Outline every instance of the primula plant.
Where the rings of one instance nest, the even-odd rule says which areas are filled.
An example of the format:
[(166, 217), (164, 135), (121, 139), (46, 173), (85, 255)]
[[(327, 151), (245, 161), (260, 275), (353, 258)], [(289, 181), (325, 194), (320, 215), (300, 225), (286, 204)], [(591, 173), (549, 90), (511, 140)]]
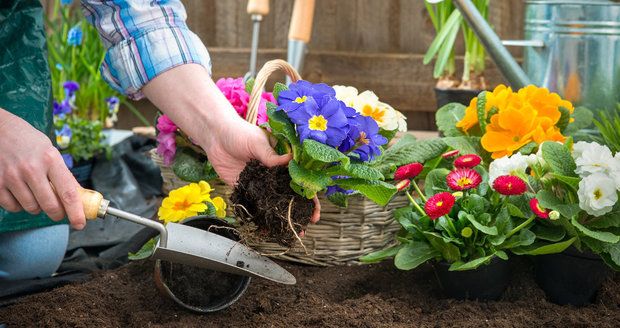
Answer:
[[(428, 162), (433, 167), (426, 176), (423, 193), (416, 182), (425, 167), (418, 162), (399, 167), (395, 172), (394, 179), (408, 197), (411, 205), (397, 210), (394, 216), (403, 227), (398, 236), (399, 245), (367, 255), (361, 259), (367, 262), (373, 262), (394, 256), (395, 267), (404, 270), (410, 270), (428, 261), (444, 261), (451, 263), (449, 271), (471, 270), (488, 263), (495, 257), (505, 260), (508, 259), (508, 252), (516, 248), (532, 245), (537, 237), (529, 229), (537, 217), (534, 213), (526, 217), (513, 215), (522, 211), (512, 203), (522, 198), (528, 187), (526, 183), (521, 177), (507, 173), (491, 180), (478, 155), (468, 154), (452, 160), (458, 152), (452, 151)], [(409, 191), (415, 190), (416, 198)]]
[[(200, 181), (197, 183), (191, 183), (185, 186), (173, 190), (169, 193), (168, 197), (164, 198), (158, 212), (159, 219), (165, 224), (171, 222), (176, 223), (195, 216), (204, 215), (215, 216), (219, 218), (225, 219), (226, 213), (226, 202), (220, 197), (211, 197), (212, 187), (205, 181)], [(153, 253), (159, 237), (155, 237), (146, 243), (138, 252), (129, 254), (129, 260), (139, 260), (147, 258)]]

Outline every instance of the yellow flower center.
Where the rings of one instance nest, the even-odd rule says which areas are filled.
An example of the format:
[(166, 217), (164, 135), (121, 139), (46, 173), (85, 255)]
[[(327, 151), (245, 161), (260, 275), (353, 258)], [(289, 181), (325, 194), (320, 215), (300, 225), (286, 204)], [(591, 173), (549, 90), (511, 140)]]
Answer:
[(462, 177), (457, 180), (457, 185), (461, 187), (463, 187), (471, 185), (473, 181), (469, 178), (467, 177)]
[(509, 182), (506, 187), (507, 187), (508, 190), (511, 190), (512, 188), (512, 183)]
[(369, 144), (370, 142), (370, 141), (367, 137), (366, 133), (363, 131), (361, 132), (360, 133), (359, 142), (361, 142), (363, 144)]
[(543, 208), (537, 203), (536, 206), (537, 210), (541, 212), (545, 212), (547, 210)]
[(603, 195), (600, 189), (596, 189), (594, 192), (594, 196), (596, 200), (599, 200)]
[(307, 98), (307, 96), (301, 96), (303, 97), (298, 97), (293, 101), (299, 104), (306, 102)]
[(308, 121), (309, 125), (309, 128), (312, 130), (325, 131), (327, 128), (327, 120), (321, 115), (315, 115)]
[(173, 210), (178, 211), (185, 211), (193, 204), (184, 199), (183, 201), (179, 201), (174, 203), (173, 208)]
[(436, 204), (437, 207), (439, 207), (443, 206), (443, 201), (438, 201)]
[(383, 122), (385, 113), (386, 112), (378, 108), (375, 108), (367, 104), (362, 108), (362, 115), (367, 116), (372, 118), (377, 122)]

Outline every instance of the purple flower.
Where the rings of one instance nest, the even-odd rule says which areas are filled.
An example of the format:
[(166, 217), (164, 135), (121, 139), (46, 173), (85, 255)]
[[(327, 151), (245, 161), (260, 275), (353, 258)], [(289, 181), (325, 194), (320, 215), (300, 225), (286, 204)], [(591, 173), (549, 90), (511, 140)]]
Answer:
[(66, 81), (63, 85), (63, 87), (65, 91), (66, 101), (70, 101), (68, 102), (70, 103), (74, 102), (75, 94), (80, 87), (78, 83), (74, 81)]
[(174, 133), (159, 133), (157, 137), (158, 146), (157, 147), (157, 153), (163, 158), (165, 166), (170, 166), (174, 158), (176, 151), (176, 142)]
[(62, 154), (62, 157), (66, 166), (70, 169), (73, 168), (74, 164), (74, 161), (72, 155), (68, 154)]
[(64, 119), (65, 115), (69, 114), (73, 111), (72, 110), (71, 106), (67, 100), (63, 100), (60, 104), (56, 101), (53, 102), (53, 115), (54, 115), (62, 119), (63, 117)]
[(156, 126), (158, 131), (162, 134), (170, 134), (176, 132), (177, 128), (177, 127), (174, 122), (171, 121), (167, 115), (163, 114), (158, 118)]
[(336, 185), (332, 186), (328, 186), (325, 193), (326, 196), (329, 196), (336, 193), (342, 193), (346, 195), (352, 194), (355, 191), (351, 190), (347, 190), (340, 187)]
[(71, 46), (77, 46), (81, 45), (82, 41), (83, 33), (79, 23), (77, 24), (68, 31), (67, 38), (67, 43)]
[(323, 97), (328, 96), (335, 98), (335, 90), (331, 87), (323, 83), (315, 84), (302, 80), (290, 84), (288, 90), (285, 90), (280, 93), (278, 98), (279, 108), (288, 113), (289, 112), (295, 111), (300, 108), (307, 108), (312, 107), (314, 102), (320, 101)]
[(346, 137), (349, 129), (348, 121), (343, 108), (345, 104), (327, 95), (320, 101), (321, 107), (314, 101), (310, 102), (305, 106), (293, 111), (287, 113), (291, 120), (296, 126), (301, 142), (308, 138), (334, 147), (338, 147)]
[(358, 154), (361, 161), (372, 161), (377, 156), (381, 155), (381, 150), (380, 146), (385, 145), (388, 141), (385, 137), (379, 134), (379, 128), (375, 120), (370, 117), (360, 115), (355, 118), (358, 124), (349, 131), (353, 132), (356, 140), (356, 148), (354, 148), (353, 153)]
[(119, 106), (119, 98), (114, 96), (113, 96), (105, 99), (108, 106), (109, 113), (110, 115), (118, 112)]
[(58, 146), (58, 148), (62, 149), (66, 149), (69, 145), (71, 140), (72, 135), (72, 131), (68, 125), (64, 124), (61, 130), (55, 130), (56, 140), (56, 142)]

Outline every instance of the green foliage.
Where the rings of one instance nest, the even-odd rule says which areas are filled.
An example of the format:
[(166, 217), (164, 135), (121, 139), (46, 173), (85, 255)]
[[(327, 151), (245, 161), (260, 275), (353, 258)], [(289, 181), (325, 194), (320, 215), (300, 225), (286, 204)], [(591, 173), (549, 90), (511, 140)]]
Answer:
[(324, 189), (333, 182), (330, 177), (319, 171), (315, 171), (307, 169), (299, 165), (294, 160), (289, 162), (288, 168), (292, 181), (302, 188), (302, 194), (309, 199), (313, 198), (316, 194), (318, 192)]
[(128, 255), (128, 259), (133, 261), (146, 259), (147, 258), (151, 256), (154, 252), (159, 239), (159, 237), (154, 237), (144, 244), (136, 253), (131, 253), (131, 251)]
[(528, 246), (519, 247), (512, 249), (512, 252), (518, 255), (542, 255), (560, 253), (562, 252), (574, 243), (576, 239), (576, 237), (571, 238), (571, 239), (564, 241), (550, 244), (541, 242), (536, 242)]
[(310, 139), (306, 139), (303, 143), (303, 148), (304, 154), (308, 155), (309, 158), (320, 163), (325, 164), (337, 162), (340, 162), (345, 169), (349, 165), (350, 161), (349, 157), (344, 154), (336, 149), (332, 147), (316, 141)]
[(375, 180), (370, 181), (361, 179), (345, 179), (341, 180), (338, 180), (338, 185), (345, 189), (350, 189), (355, 190), (381, 206), (386, 206), (391, 199), (396, 193), (398, 191), (394, 185), (381, 181)]
[(360, 261), (366, 263), (377, 263), (387, 258), (390, 258), (395, 256), (398, 252), (404, 245), (396, 245), (398, 246), (391, 247), (386, 249), (373, 252), (361, 257), (360, 256)]
[(446, 182), (446, 178), (450, 171), (444, 168), (439, 168), (441, 169), (436, 169), (429, 172), (424, 180), (425, 182), (424, 188), (426, 196), (429, 197), (439, 192), (449, 190)]
[(255, 83), (255, 79), (253, 77), (249, 79), (248, 79), (245, 84), (245, 91), (249, 94), (251, 94)]
[(487, 91), (482, 91), (478, 96), (476, 109), (480, 128), (483, 135), (486, 131), (487, 120), (486, 113), (486, 99)]
[(576, 165), (574, 161), (568, 148), (558, 143), (552, 142), (546, 142), (542, 144), (542, 157), (551, 168), (552, 172), (566, 176), (570, 177), (575, 176)]
[(462, 137), (446, 137), (441, 139), (451, 148), (458, 150), (462, 154), (472, 154), (483, 155), (484, 153), (480, 145), (480, 137), (460, 136)]
[(106, 154), (110, 151), (109, 146), (104, 142), (105, 138), (103, 134), (103, 127), (100, 121), (93, 121), (81, 118), (78, 116), (67, 116), (64, 120), (55, 122), (56, 129), (60, 130), (63, 124), (67, 124), (72, 131), (71, 141), (67, 149), (61, 151), (64, 153), (72, 154), (74, 161), (80, 161), (89, 160), (95, 156)]
[(612, 152), (620, 152), (620, 104), (617, 105), (617, 110), (611, 113), (608, 111), (598, 111), (598, 119), (594, 120), (594, 124), (600, 133), (604, 144), (608, 146)]
[(176, 153), (174, 161), (172, 165), (173, 172), (182, 180), (190, 182), (198, 182), (202, 180), (207, 181), (217, 178), (217, 174), (206, 158), (197, 154), (188, 148), (184, 148)]
[(283, 111), (278, 111), (276, 106), (271, 103), (267, 103), (267, 112), (269, 119), (269, 125), (272, 130), (271, 132), (274, 136), (290, 145), (293, 155), (294, 160), (299, 160), (302, 150), (301, 145), (297, 136), (296, 131), (294, 126), (287, 116)]
[(279, 99), (279, 96), (282, 91), (288, 90), (288, 88), (285, 84), (278, 82), (277, 81), (274, 85), (273, 91), (273, 95), (276, 100)]
[(436, 249), (425, 242), (417, 242), (415, 241), (404, 245), (399, 249), (395, 256), (394, 261), (396, 267), (401, 270), (410, 270), (415, 268), (429, 260), (441, 255)]
[(450, 103), (445, 105), (438, 110), (435, 115), (435, 119), (438, 130), (442, 132), (444, 136), (449, 137), (456, 137), (465, 135), (456, 125), (465, 115), (465, 106), (459, 103)]
[(398, 141), (395, 145), (387, 149), (372, 165), (372, 167), (376, 168), (385, 175), (389, 175), (391, 173), (399, 166), (415, 162), (423, 163), (440, 155), (446, 150), (446, 145), (444, 141), (440, 139), (418, 140), (411, 136), (405, 136)]
[(559, 110), (561, 114), (560, 118), (556, 125), (560, 130), (563, 134), (564, 133), (569, 124), (571, 117), (571, 115), (568, 109), (564, 107), (559, 107)]

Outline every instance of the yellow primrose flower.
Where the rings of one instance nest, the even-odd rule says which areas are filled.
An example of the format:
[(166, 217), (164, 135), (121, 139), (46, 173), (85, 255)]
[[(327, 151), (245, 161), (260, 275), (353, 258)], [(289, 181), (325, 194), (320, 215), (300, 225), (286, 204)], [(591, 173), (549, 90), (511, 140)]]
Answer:
[(195, 216), (208, 210), (208, 203), (212, 204), (216, 210), (216, 216), (223, 217), (226, 215), (226, 202), (220, 197), (216, 197), (212, 199), (210, 194), (212, 190), (211, 186), (206, 181), (201, 181), (198, 183), (191, 183), (187, 185), (170, 192), (169, 196), (164, 199), (159, 209), (158, 214), (159, 218), (166, 223), (171, 222), (177, 222), (190, 217)]
[(512, 106), (499, 111), (497, 114), (493, 115), (485, 133), (481, 139), (481, 143), (484, 149), (492, 153), (492, 158), (495, 159), (510, 155), (517, 150), (533, 140), (533, 135), (539, 126), (539, 123), (536, 118), (536, 112), (533, 107), (528, 105), (521, 108)]
[[(487, 114), (494, 106), (499, 110), (505, 108), (510, 101), (514, 101), (515, 95), (510, 87), (500, 84), (491, 92), (486, 92), (486, 99), (485, 110)], [(456, 126), (466, 132), (470, 129), (478, 124), (477, 104), (478, 97), (474, 97), (470, 102), (469, 106), (465, 110), (465, 114), (461, 121), (457, 122)]]
[(520, 98), (529, 103), (532, 107), (536, 109), (538, 116), (550, 119), (551, 125), (555, 125), (559, 121), (561, 114), (559, 108), (564, 107), (572, 114), (574, 110), (573, 105), (568, 101), (563, 99), (556, 93), (549, 92), (547, 88), (538, 87), (533, 85), (530, 85), (519, 90), (517, 94)]
[(215, 207), (216, 211), (216, 216), (220, 218), (222, 218), (226, 216), (226, 209), (227, 205), (223, 198), (221, 197), (215, 197), (214, 199), (213, 197), (211, 204)]

